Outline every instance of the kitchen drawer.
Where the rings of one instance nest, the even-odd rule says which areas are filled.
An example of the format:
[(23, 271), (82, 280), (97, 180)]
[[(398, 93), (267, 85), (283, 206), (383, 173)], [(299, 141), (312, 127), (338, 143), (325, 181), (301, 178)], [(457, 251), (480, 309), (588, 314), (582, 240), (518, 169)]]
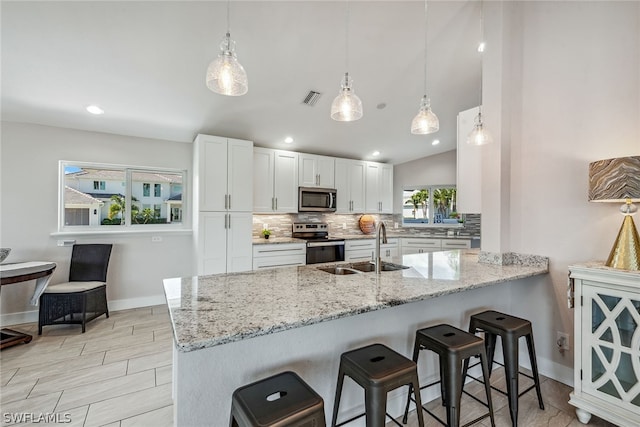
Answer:
[(374, 258), (374, 254), (375, 250), (373, 247), (368, 249), (345, 250), (345, 261), (372, 261)]
[(430, 248), (441, 249), (441, 239), (419, 238), (402, 238), (402, 247), (411, 247)]
[(442, 244), (441, 246), (443, 250), (450, 249), (467, 249), (471, 248), (471, 242), (470, 240), (462, 239), (444, 239), (442, 240)]
[(354, 250), (370, 249), (373, 250), (375, 249), (375, 239), (358, 239), (354, 240), (345, 240), (345, 251)]
[(259, 244), (253, 246), (253, 270), (268, 268), (297, 265), (306, 265), (306, 243), (284, 243), (282, 244)]
[(305, 253), (300, 255), (282, 255), (278, 256), (258, 257), (253, 259), (253, 270), (258, 270), (268, 268), (272, 268), (290, 266), (302, 266), (306, 264), (306, 257)]

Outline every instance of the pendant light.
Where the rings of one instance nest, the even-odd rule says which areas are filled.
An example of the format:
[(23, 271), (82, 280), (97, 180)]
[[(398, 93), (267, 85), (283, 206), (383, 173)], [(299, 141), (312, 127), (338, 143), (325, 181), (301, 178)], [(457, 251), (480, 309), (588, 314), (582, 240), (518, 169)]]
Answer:
[[(352, 81), (347, 70), (341, 83), (341, 88), (338, 95), (333, 101), (331, 107), (331, 117), (333, 120), (346, 122), (358, 120), (363, 117), (363, 111), (362, 102), (359, 97), (355, 94), (352, 88)], [(348, 71), (348, 60), (349, 52), (348, 37), (349, 15), (349, 2), (347, 0), (346, 5), (346, 68)]]
[(479, 3), (481, 8), (480, 15), (480, 26), (481, 40), (477, 50), (480, 54), (480, 100), (478, 112), (475, 121), (474, 128), (467, 138), (467, 143), (471, 145), (483, 145), (491, 143), (493, 141), (490, 133), (485, 128), (482, 119), (482, 101), (483, 97), (482, 93), (483, 59), (483, 54), (485, 49), (484, 36), (484, 22), (483, 17), (484, 13), (483, 2)]
[(427, 95), (427, 12), (427, 0), (425, 0), (424, 13), (425, 24), (424, 27), (424, 95), (422, 98), (419, 111), (412, 121), (411, 126), (411, 133), (414, 134), (421, 135), (433, 133), (439, 130), (439, 118), (432, 112), (430, 105), (430, 100)]
[(206, 86), (213, 92), (229, 96), (240, 96), (246, 94), (248, 90), (248, 82), (246, 73), (242, 65), (238, 62), (235, 50), (235, 43), (230, 36), (229, 11), (230, 7), (229, 0), (227, 2), (227, 31), (220, 44), (220, 52), (217, 58), (210, 63), (207, 69), (206, 78)]

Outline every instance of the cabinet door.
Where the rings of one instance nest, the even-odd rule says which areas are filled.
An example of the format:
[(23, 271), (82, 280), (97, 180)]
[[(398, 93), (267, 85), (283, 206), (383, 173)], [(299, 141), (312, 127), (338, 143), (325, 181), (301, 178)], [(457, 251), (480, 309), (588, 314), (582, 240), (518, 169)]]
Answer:
[(298, 185), (306, 187), (315, 187), (319, 186), (317, 166), (317, 161), (316, 156), (307, 154), (299, 154), (299, 174)]
[(325, 188), (335, 188), (335, 159), (332, 157), (322, 156), (318, 156), (317, 159), (317, 168), (316, 168), (319, 179), (319, 186)]
[(227, 190), (227, 139), (205, 135), (197, 135), (195, 147), (198, 165), (198, 174), (193, 178), (198, 189), (197, 211), (221, 211), (226, 209), (225, 205)]
[(380, 189), (379, 187), (380, 194), (379, 196), (381, 204), (381, 213), (393, 213), (393, 165), (382, 164), (380, 170), (380, 179), (379, 177)]
[(349, 168), (349, 179), (351, 203), (351, 213), (364, 213), (365, 211), (366, 171), (366, 163), (361, 161), (351, 161)]
[(480, 108), (476, 107), (469, 110), (458, 113), (457, 130), (457, 171), (456, 192), (457, 212), (462, 213), (481, 213), (481, 146), (471, 145), (466, 143), (467, 137), (474, 127), (474, 122)]
[(296, 213), (298, 209), (298, 157), (297, 153), (277, 150), (275, 151), (274, 182), (275, 212)]
[(335, 159), (335, 187), (337, 192), (336, 197), (336, 213), (351, 213), (351, 194), (350, 185), (351, 161), (344, 159)]
[(256, 147), (253, 151), (253, 212), (272, 212), (274, 208), (274, 150)]
[(253, 208), (252, 193), (253, 195), (253, 143), (248, 141), (229, 139), (227, 148), (228, 180), (227, 188), (229, 200), (227, 208), (232, 211), (252, 212)]
[(227, 264), (227, 235), (225, 226), (227, 212), (201, 212), (199, 215), (198, 238), (198, 256), (199, 260), (198, 267), (198, 275), (203, 275), (225, 273)]
[(368, 213), (380, 213), (380, 200), (379, 196), (380, 190), (379, 180), (380, 174), (380, 165), (376, 163), (367, 163), (366, 168), (366, 176), (365, 211)]
[(640, 294), (616, 289), (609, 289), (607, 285), (585, 280), (582, 286), (583, 295), (581, 344), (582, 362), (582, 391), (586, 393), (636, 414), (640, 413), (640, 389), (637, 385), (640, 381), (640, 373), (637, 368), (640, 364), (640, 355), (638, 351), (640, 331)]
[(227, 273), (246, 271), (252, 270), (252, 256), (253, 252), (252, 237), (252, 212), (233, 212), (228, 214), (227, 227), (227, 266), (226, 264)]

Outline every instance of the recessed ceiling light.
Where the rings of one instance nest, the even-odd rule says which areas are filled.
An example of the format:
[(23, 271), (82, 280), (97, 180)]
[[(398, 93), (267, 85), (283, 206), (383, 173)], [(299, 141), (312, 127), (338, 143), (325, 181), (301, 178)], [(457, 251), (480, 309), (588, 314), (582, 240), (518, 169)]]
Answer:
[(380, 152), (379, 151), (375, 151), (371, 154), (374, 156), (379, 156), (380, 154)]
[(86, 107), (86, 110), (90, 113), (95, 115), (99, 115), (104, 114), (104, 110), (99, 107), (100, 106), (94, 105), (90, 105)]
[(286, 137), (284, 140), (284, 142), (288, 144), (293, 143), (293, 141), (294, 141), (292, 137)]
[(440, 142), (440, 140), (436, 139), (432, 141), (432, 145), (438, 145)]

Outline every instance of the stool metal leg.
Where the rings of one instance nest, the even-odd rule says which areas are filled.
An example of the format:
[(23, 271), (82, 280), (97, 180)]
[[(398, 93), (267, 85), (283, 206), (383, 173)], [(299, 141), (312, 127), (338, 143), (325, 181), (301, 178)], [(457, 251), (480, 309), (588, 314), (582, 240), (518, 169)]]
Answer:
[(514, 337), (507, 336), (502, 339), (505, 363), (505, 375), (510, 412), (512, 424), (513, 427), (517, 426), (518, 411), (519, 379), (519, 359), (518, 340)]
[[(481, 363), (484, 382), (484, 386), (486, 395), (489, 412), (492, 427), (495, 427), (495, 423), (494, 414), (491, 395), (490, 379), (490, 375), (487, 360), (486, 354), (481, 353), (480, 356)], [(469, 359), (464, 360), (467, 367)], [(463, 384), (466, 377), (463, 377)]]
[(365, 390), (366, 426), (369, 427), (385, 427), (387, 396), (386, 389), (379, 387), (374, 387), (368, 390)]
[[(417, 376), (417, 369), (416, 371), (416, 377), (410, 386), (413, 387), (414, 392), (414, 396), (416, 403), (416, 409), (418, 420), (418, 427), (424, 427), (424, 421), (422, 407), (420, 389)], [(407, 420), (403, 418), (403, 423), (406, 423)], [(406, 418), (406, 413), (404, 417)]]
[(337, 386), (333, 410), (332, 422), (331, 427), (335, 427), (337, 422), (337, 418), (339, 406), (345, 374), (344, 373), (342, 366), (339, 369)]
[(539, 404), (540, 409), (544, 410), (544, 404), (542, 398), (540, 384), (539, 376), (536, 358), (533, 338), (532, 333), (526, 335), (527, 346), (528, 348), (530, 361), (532, 369), (532, 373), (534, 378), (535, 386)]
[(461, 367), (460, 361), (456, 358), (451, 358), (453, 359), (444, 362), (444, 377), (441, 378), (442, 382), (447, 382), (444, 388), (447, 402), (446, 410), (447, 416), (447, 425), (450, 427), (458, 427), (460, 423), (460, 405), (462, 388)]
[[(419, 397), (420, 393), (420, 388), (415, 389), (415, 385), (410, 384), (407, 396), (407, 401), (403, 418), (403, 424), (407, 423), (409, 407), (410, 407), (410, 399), (412, 391)], [(418, 358), (419, 358), (420, 346), (418, 336), (416, 333), (416, 338), (414, 342), (413, 359), (412, 357), (413, 362), (417, 364)], [(416, 403), (416, 409), (422, 412), (421, 406)], [(417, 366), (416, 369), (417, 372)]]
[(489, 377), (491, 376), (492, 372), (493, 365), (496, 345), (497, 335), (485, 331), (484, 337), (487, 356), (487, 360), (489, 373)]

